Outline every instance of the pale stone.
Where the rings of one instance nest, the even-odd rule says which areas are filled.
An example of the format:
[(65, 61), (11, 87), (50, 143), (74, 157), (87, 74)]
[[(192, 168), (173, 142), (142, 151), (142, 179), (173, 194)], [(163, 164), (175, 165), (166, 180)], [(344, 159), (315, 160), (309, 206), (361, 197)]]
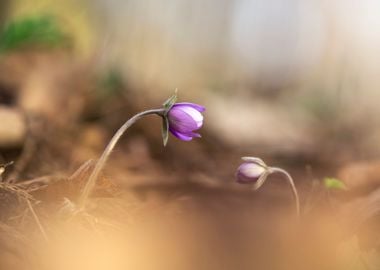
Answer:
[(26, 135), (26, 123), (24, 118), (21, 112), (15, 109), (9, 108), (4, 106), (0, 106), (0, 147), (16, 147), (22, 145)]

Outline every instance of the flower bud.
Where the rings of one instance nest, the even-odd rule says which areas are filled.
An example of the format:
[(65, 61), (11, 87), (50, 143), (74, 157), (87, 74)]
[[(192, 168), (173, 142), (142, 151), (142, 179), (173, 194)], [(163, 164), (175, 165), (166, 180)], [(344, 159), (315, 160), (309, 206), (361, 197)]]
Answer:
[(258, 183), (261, 178), (267, 173), (267, 168), (255, 162), (244, 162), (244, 163), (240, 165), (238, 169), (236, 174), (237, 182), (243, 184), (254, 184)]
[(169, 131), (176, 137), (184, 141), (189, 141), (196, 137), (202, 137), (199, 133), (194, 132), (201, 128), (203, 124), (203, 115), (200, 113), (206, 110), (204, 107), (197, 104), (191, 103), (175, 103), (170, 109), (167, 115), (168, 120), (169, 124)]
[(275, 173), (280, 173), (285, 176), (291, 186), (296, 206), (296, 211), (298, 218), (300, 215), (300, 206), (298, 193), (293, 180), (289, 173), (281, 168), (275, 167), (268, 167), (260, 158), (252, 157), (242, 157), (244, 163), (239, 166), (237, 170), (236, 177), (238, 183), (245, 184), (251, 184), (253, 190), (259, 189), (264, 183), (270, 174)]

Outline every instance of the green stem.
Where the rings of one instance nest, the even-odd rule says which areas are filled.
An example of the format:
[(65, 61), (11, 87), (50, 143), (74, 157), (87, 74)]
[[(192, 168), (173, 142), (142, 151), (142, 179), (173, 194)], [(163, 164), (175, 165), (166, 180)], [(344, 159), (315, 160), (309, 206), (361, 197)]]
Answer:
[(286, 171), (280, 168), (272, 167), (270, 167), (270, 173), (280, 173), (284, 175), (287, 179), (292, 189), (292, 191), (294, 199), (296, 205), (296, 209), (297, 217), (301, 216), (300, 215), (300, 205), (298, 193), (293, 179), (290, 174)]
[(165, 109), (154, 109), (152, 110), (148, 110), (137, 114), (124, 123), (117, 131), (108, 144), (94, 168), (87, 182), (79, 199), (78, 205), (81, 210), (85, 208), (85, 204), (93, 189), (95, 187), (96, 181), (101, 170), (102, 170), (106, 163), (115, 146), (121, 137), (126, 131), (132, 125), (138, 120), (144, 116), (154, 114), (164, 117)]

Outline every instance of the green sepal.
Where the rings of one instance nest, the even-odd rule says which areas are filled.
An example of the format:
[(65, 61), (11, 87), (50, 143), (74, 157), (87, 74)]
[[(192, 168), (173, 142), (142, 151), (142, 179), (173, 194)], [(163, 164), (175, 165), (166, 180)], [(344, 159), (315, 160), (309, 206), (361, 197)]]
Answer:
[(173, 95), (166, 100), (163, 104), (163, 107), (165, 110), (164, 114), (162, 116), (163, 118), (162, 131), (163, 145), (166, 146), (169, 138), (169, 121), (167, 115), (169, 111), (176, 102), (177, 100), (177, 95), (178, 89), (175, 89), (174, 95)]
[(177, 99), (177, 94), (178, 90), (176, 88), (175, 91), (174, 95), (173, 95), (164, 102), (163, 104), (164, 110), (165, 108), (168, 112), (172, 106), (176, 103)]
[(268, 167), (264, 162), (262, 159), (255, 157), (242, 157), (241, 159), (247, 162), (255, 163), (256, 164), (264, 168), (267, 168)]
[(164, 116), (162, 119), (163, 119), (162, 126), (162, 131), (163, 145), (166, 146), (168, 141), (169, 135), (169, 123), (168, 118)]

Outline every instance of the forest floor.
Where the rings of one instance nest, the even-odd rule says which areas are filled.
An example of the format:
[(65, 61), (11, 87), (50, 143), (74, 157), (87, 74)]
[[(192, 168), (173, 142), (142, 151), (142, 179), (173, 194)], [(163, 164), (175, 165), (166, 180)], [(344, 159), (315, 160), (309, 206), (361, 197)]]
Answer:
[[(167, 147), (162, 146), (160, 131), (161, 120), (151, 116), (138, 122), (117, 145), (84, 209), (77, 209), (77, 202), (94, 164), (115, 130), (132, 115), (152, 105), (155, 101), (140, 97), (134, 89), (105, 80), (112, 94), (98, 91), (99, 78), (88, 68), (90, 64), (77, 63), (68, 55), (59, 51), (52, 54), (29, 52), (10, 55), (0, 64), (0, 116), (2, 123), (0, 141), (2, 163), (15, 162), (1, 168), (0, 269), (187, 269), (378, 269), (379, 263), (377, 250), (379, 242), (376, 228), (379, 194), (374, 187), (378, 182), (379, 163), (375, 161), (363, 164), (330, 164), (318, 151), (310, 154), (278, 153), (267, 147), (250, 146), (245, 149), (236, 149), (222, 141), (216, 134), (206, 128), (202, 132), (202, 139), (186, 143), (171, 137)], [(247, 151), (263, 158), (268, 164), (279, 165), (293, 174), (301, 199), (301, 216), (297, 218), (290, 188), (281, 176), (272, 176), (260, 190), (253, 192), (250, 187), (235, 183), (235, 171)], [(347, 183), (359, 186), (349, 190), (329, 190), (322, 183), (325, 176), (348, 176)], [(360, 180), (360, 186), (351, 180), (352, 176)]]

